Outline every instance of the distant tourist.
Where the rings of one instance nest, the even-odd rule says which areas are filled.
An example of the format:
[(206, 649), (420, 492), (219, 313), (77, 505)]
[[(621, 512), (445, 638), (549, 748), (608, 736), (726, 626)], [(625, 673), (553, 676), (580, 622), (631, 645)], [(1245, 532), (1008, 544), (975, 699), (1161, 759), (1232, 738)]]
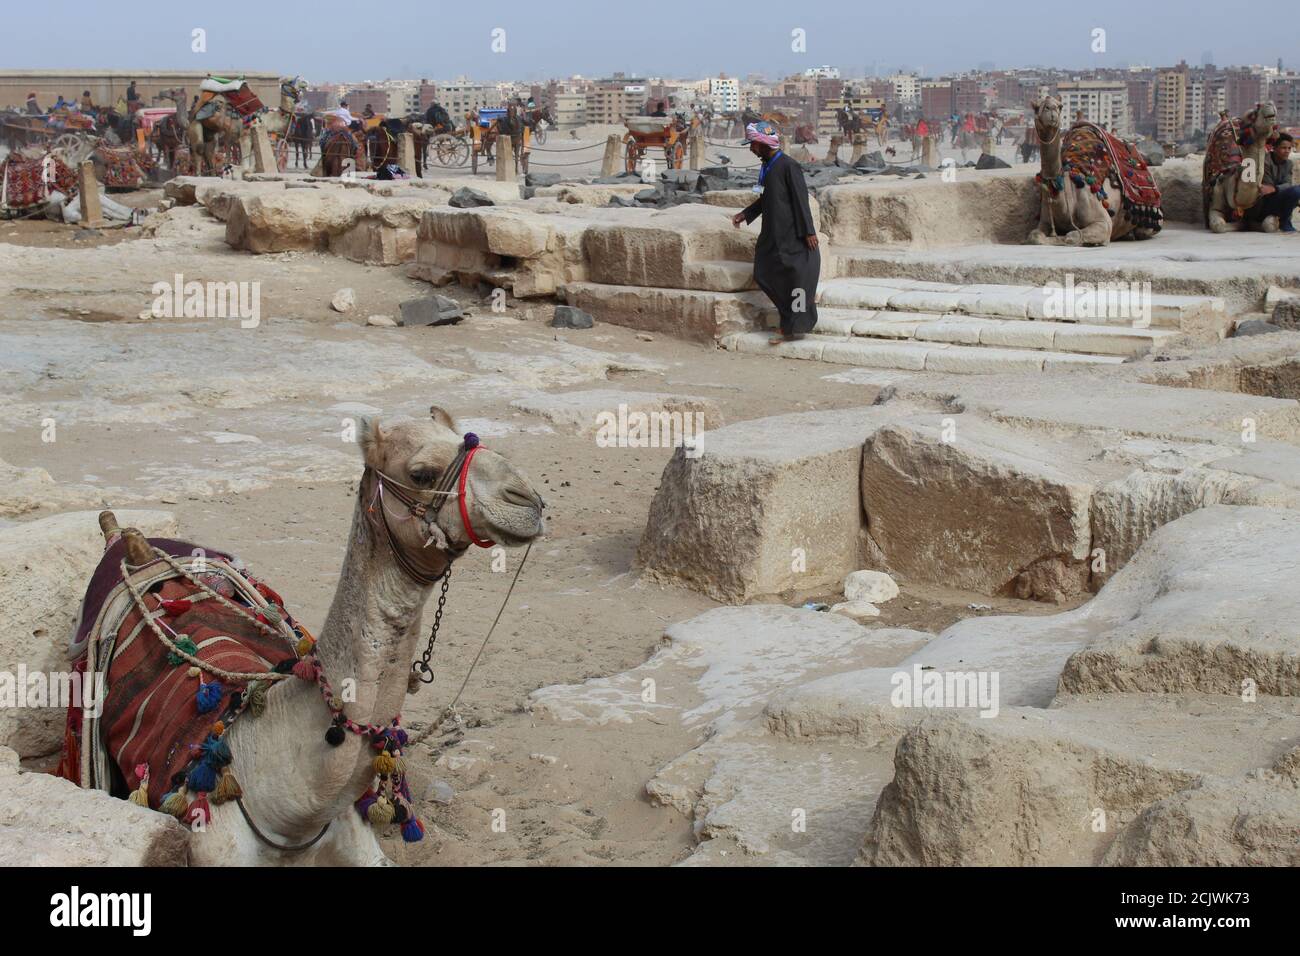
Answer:
[(135, 81), (134, 80), (129, 83), (126, 93), (126, 98), (127, 110), (129, 114), (133, 114), (139, 109), (140, 103), (140, 97), (136, 89)]
[(1300, 185), (1295, 184), (1293, 172), (1293, 162), (1290, 158), (1294, 143), (1292, 135), (1283, 131), (1278, 136), (1272, 149), (1266, 154), (1263, 176), (1260, 187), (1260, 199), (1244, 214), (1247, 221), (1257, 223), (1269, 216), (1279, 216), (1281, 232), (1296, 233), (1296, 227), (1291, 221), (1292, 214), (1300, 200)]
[(782, 152), (778, 130), (772, 123), (761, 120), (746, 126), (746, 139), (752, 153), (762, 160), (756, 201), (731, 218), (736, 229), (762, 216), (762, 225), (755, 252), (754, 277), (757, 284), (777, 308), (780, 318), (780, 333), (768, 339), (773, 345), (798, 339), (815, 327), (817, 320), (815, 300), (820, 270), (819, 245), (809, 203), (806, 183), (801, 166)]
[(94, 107), (89, 90), (84, 90), (81, 99), (81, 109), (83, 113), (90, 113), (94, 111)]
[(34, 92), (30, 92), (27, 97), (26, 102), (26, 110), (29, 115), (39, 115), (43, 113), (37, 102), (37, 94)]

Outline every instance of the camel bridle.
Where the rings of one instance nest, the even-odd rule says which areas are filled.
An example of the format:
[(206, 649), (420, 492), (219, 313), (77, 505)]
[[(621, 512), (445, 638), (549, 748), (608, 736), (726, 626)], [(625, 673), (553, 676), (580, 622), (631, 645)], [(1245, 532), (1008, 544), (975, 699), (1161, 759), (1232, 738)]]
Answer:
[(469, 471), (473, 458), (482, 447), (477, 434), (466, 433), (455, 457), (432, 490), (417, 489), (398, 481), (370, 465), (366, 465), (365, 476), (374, 480), (374, 493), (366, 511), (373, 514), (377, 507), (387, 543), (397, 563), (407, 575), (422, 586), (430, 586), (445, 578), (449, 573), (452, 561), (463, 554), (469, 546), (457, 550), (447, 542), (439, 549), (446, 559), (446, 567), (435, 575), (424, 569), (394, 533), (385, 499), (390, 496), (406, 509), (406, 514), (398, 519), (420, 521), (424, 527), (426, 547), (443, 537), (436, 523), (443, 506), (450, 497), (456, 497), (461, 521), (471, 545), (487, 549), (495, 544), (492, 540), (480, 538), (474, 530), (469, 515), (467, 495)]

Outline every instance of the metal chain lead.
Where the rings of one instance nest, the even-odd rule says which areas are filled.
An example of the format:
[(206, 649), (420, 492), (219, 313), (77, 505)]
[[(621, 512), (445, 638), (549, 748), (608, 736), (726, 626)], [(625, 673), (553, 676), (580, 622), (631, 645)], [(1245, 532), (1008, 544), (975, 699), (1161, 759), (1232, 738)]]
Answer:
[(449, 563), (443, 577), (440, 593), (426, 648), (420, 659), (411, 665), (412, 672), (408, 681), (408, 691), (412, 693), (418, 690), (420, 684), (431, 684), (435, 676), (429, 664), (441, 623), (448, 592), (452, 565)]

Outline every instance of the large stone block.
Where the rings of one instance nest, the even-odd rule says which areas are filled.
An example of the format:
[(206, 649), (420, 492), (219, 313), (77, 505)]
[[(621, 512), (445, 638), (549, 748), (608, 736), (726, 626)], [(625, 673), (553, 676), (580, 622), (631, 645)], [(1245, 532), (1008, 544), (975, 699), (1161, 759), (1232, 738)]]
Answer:
[(689, 457), (679, 448), (667, 466), (651, 508), (638, 553), (638, 564), (653, 577), (699, 590), (721, 601), (740, 603), (785, 592), (809, 593), (820, 588), (838, 588), (845, 574), (862, 566), (862, 517), (859, 499), (862, 442), (879, 426), (879, 409), (864, 408), (835, 411), (801, 413), (735, 424), (709, 433), (699, 457)]
[(138, 866), (188, 866), (190, 832), (172, 817), (93, 790), (83, 790), (69, 781), (46, 774), (20, 772), (15, 752), (0, 747), (0, 857), (8, 866), (52, 866), (76, 868)]
[(886, 567), (909, 579), (957, 587), (989, 594), (1009, 594), (1043, 600), (1066, 600), (1087, 589), (1092, 485), (1089, 471), (1066, 444), (1040, 435), (1024, 436), (968, 416), (935, 415), (927, 422), (888, 425), (875, 433), (864, 447), (861, 491), (870, 537)]
[[(0, 670), (14, 676), (21, 665), (30, 674), (51, 675), (70, 671), (66, 648), (77, 622), (86, 585), (103, 552), (103, 538), (94, 511), (67, 513), (0, 528)], [(24, 758), (56, 752), (62, 744), (66, 705), (54, 706), (47, 699), (47, 706), (0, 708), (0, 745), (11, 747)], [(121, 527), (137, 527), (148, 536), (176, 536), (177, 522), (170, 512), (121, 510), (116, 512)]]

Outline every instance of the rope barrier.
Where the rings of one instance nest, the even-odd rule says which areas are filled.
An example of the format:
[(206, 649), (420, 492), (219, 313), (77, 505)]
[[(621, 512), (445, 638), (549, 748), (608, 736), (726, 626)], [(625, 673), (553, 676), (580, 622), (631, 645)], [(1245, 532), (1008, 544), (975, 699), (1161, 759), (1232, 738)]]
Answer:
[(575, 147), (571, 149), (553, 149), (536, 146), (531, 146), (532, 151), (539, 152), (554, 152), (559, 153), (572, 152), (604, 147), (605, 143), (594, 143), (588, 145)]

